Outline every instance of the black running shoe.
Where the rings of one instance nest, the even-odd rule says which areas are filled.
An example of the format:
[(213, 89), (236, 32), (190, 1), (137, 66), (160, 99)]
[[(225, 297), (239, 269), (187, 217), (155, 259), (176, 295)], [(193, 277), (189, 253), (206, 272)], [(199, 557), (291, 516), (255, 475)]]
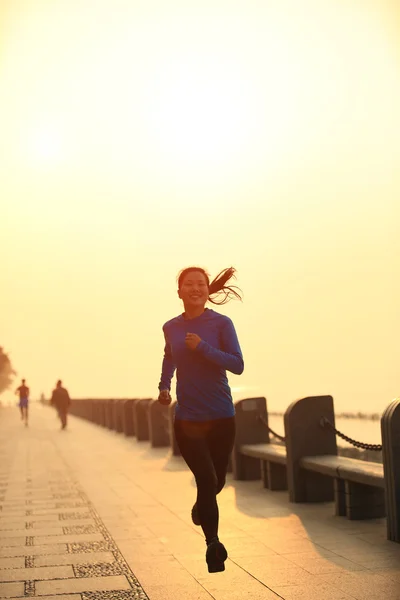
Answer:
[(208, 566), (208, 570), (210, 573), (221, 572), (225, 570), (225, 565), (224, 563), (228, 556), (226, 549), (222, 543), (216, 538), (207, 545), (206, 557), (206, 561)]
[(197, 503), (195, 503), (192, 508), (191, 515), (192, 521), (196, 526), (200, 526), (201, 525), (199, 517)]

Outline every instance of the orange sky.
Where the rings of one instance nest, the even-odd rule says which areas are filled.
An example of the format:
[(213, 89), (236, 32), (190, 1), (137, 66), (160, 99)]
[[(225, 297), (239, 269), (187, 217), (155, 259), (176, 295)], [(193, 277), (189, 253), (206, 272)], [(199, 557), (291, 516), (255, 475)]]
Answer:
[(34, 395), (49, 391), (60, 376), (73, 396), (131, 397), (156, 394), (162, 355), (162, 324), (181, 310), (174, 279), (181, 267), (199, 263), (214, 275), (225, 266), (235, 265), (245, 301), (221, 309), (234, 319), (245, 357), (245, 374), (230, 378), (236, 397), (264, 394), (273, 409), (284, 409), (294, 399), (307, 394), (331, 393), (339, 410), (381, 411), (399, 391), (399, 279), (400, 105), (399, 8), (395, 0), (289, 0), (260, 2), (89, 0), (3, 0), (0, 6), (1, 27), (0, 64), (0, 165), (2, 230), (0, 244), (2, 260), (0, 342), (10, 354), (20, 377), (26, 377)]

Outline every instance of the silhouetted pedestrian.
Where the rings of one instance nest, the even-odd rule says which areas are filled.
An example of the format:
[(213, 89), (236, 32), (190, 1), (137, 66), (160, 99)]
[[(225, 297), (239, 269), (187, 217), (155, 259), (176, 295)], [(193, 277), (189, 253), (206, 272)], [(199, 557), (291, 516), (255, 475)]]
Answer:
[(21, 414), (21, 420), (25, 422), (25, 426), (28, 426), (28, 417), (29, 395), (30, 391), (28, 385), (27, 387), (25, 379), (22, 379), (21, 384), (16, 390), (14, 394), (19, 395), (19, 406)]
[(61, 428), (65, 429), (67, 425), (67, 420), (68, 410), (71, 402), (70, 397), (67, 390), (62, 386), (62, 381), (60, 380), (56, 383), (56, 388), (53, 390), (51, 399), (50, 404), (55, 407), (58, 412), (59, 417), (61, 422)]

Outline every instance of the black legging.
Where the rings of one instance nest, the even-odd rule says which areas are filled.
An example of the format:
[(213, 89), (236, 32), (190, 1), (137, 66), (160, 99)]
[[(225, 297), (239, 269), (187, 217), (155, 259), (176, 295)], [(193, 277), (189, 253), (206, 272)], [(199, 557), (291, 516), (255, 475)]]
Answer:
[(197, 486), (197, 506), (199, 518), (207, 543), (218, 535), (219, 514), (216, 496), (224, 486), (228, 465), (234, 442), (235, 434), (235, 417), (207, 421), (191, 421), (175, 420), (174, 428), (177, 442), (183, 458), (194, 475)]

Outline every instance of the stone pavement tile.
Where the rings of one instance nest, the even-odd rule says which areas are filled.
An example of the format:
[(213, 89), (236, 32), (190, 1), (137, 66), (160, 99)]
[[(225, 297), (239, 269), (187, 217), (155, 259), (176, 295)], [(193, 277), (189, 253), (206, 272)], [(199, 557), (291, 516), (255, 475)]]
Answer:
[(38, 509), (32, 508), (32, 519), (34, 518), (41, 517), (45, 519), (49, 519), (49, 515), (57, 515), (57, 516), (61, 513), (73, 512), (76, 513), (87, 513), (88, 509), (87, 505), (83, 505), (70, 508), (56, 508), (44, 510), (42, 509)]
[(385, 532), (374, 531), (369, 533), (357, 535), (357, 539), (373, 545), (375, 546), (378, 545), (386, 545), (386, 546), (390, 544), (390, 542), (386, 539)]
[[(0, 529), (7, 526), (9, 522), (10, 524), (17, 523), (25, 524), (26, 522), (35, 520), (35, 522), (42, 521), (47, 522), (51, 517), (47, 516), (49, 515), (43, 516), (31, 516), (33, 515), (27, 516), (26, 511), (24, 511), (24, 514), (17, 517), (9, 518), (11, 517), (2, 517), (2, 512), (0, 512)], [(58, 518), (57, 521), (58, 523)]]
[[(47, 491), (41, 493), (26, 491), (24, 493), (20, 493), (16, 494), (13, 490), (8, 490), (4, 497), (5, 502), (13, 504), (23, 503), (27, 500), (34, 502), (53, 502), (55, 497), (53, 493)], [(75, 492), (73, 497), (78, 497), (77, 493)]]
[[(273, 591), (285, 600), (355, 600), (356, 597), (340, 590), (338, 590), (331, 586), (322, 583), (314, 585), (299, 585), (282, 587), (278, 586), (274, 587)], [(387, 597), (385, 600), (389, 600)]]
[(8, 520), (0, 521), (0, 531), (2, 532), (0, 536), (3, 537), (4, 533), (8, 531), (12, 531), (20, 529), (26, 529), (26, 525), (27, 519), (25, 516), (23, 519), (19, 518), (18, 520), (11, 520), (13, 519)]
[(73, 553), (63, 554), (45, 555), (39, 556), (35, 558), (35, 566), (39, 567), (43, 566), (62, 565), (92, 564), (95, 563), (111, 563), (115, 562), (115, 556), (110, 552), (91, 552), (89, 553), (84, 552), (80, 553)]
[(285, 557), (277, 555), (271, 555), (266, 557), (254, 557), (250, 556), (240, 557), (235, 557), (234, 562), (243, 569), (251, 573), (256, 569), (261, 569), (266, 572), (292, 570), (296, 565)]
[(108, 531), (116, 542), (125, 540), (136, 539), (147, 539), (155, 537), (155, 535), (150, 529), (145, 526), (137, 527), (119, 527), (113, 526), (111, 527), (107, 527)]
[(21, 546), (23, 545), (12, 547), (0, 548), (0, 557), (7, 557), (28, 556), (30, 555), (35, 556), (45, 554), (67, 553), (68, 549), (66, 544), (53, 544), (55, 545), (48, 544), (50, 545), (38, 546)]
[(221, 532), (220, 538), (227, 548), (229, 556), (233, 558), (244, 556), (275, 556), (278, 554), (273, 550), (257, 540), (248, 537), (235, 539), (225, 538)]
[(143, 586), (143, 589), (151, 600), (215, 600), (215, 597), (211, 596), (199, 583), (194, 582), (189, 585), (182, 586), (170, 585), (153, 585)]
[(25, 498), (27, 499), (11, 500), (12, 499), (2, 502), (1, 505), (6, 509), (11, 509), (13, 508), (18, 509), (31, 508), (41, 510), (56, 508), (55, 504), (59, 501), (55, 499), (49, 500), (33, 500), (29, 498)]
[(148, 528), (152, 535), (159, 536), (168, 536), (172, 535), (177, 536), (192, 535), (194, 531), (197, 535), (199, 529), (195, 527), (189, 526), (177, 519), (173, 518), (169, 518), (167, 521), (155, 523), (150, 521), (148, 524)]
[(317, 544), (327, 546), (333, 546), (342, 543), (345, 538), (348, 541), (349, 545), (353, 545), (357, 547), (368, 547), (369, 543), (366, 541), (361, 539), (356, 535), (347, 534), (345, 531), (335, 530), (331, 530), (318, 533), (312, 534), (314, 535), (302, 536), (310, 540)]
[(251, 570), (251, 575), (257, 578), (261, 582), (269, 587), (280, 586), (303, 585), (309, 585), (314, 583), (314, 575), (295, 565), (293, 569), (277, 570), (268, 568), (268, 565), (261, 565), (257, 564)]
[(343, 572), (339, 573), (318, 575), (316, 579), (337, 589), (347, 593), (358, 600), (400, 600), (400, 587), (398, 582), (373, 572), (364, 571), (362, 572), (355, 572), (349, 573)]
[(23, 568), (25, 565), (25, 559), (22, 555), (21, 557), (16, 557), (0, 558), (0, 569), (8, 569)]
[(225, 571), (218, 573), (209, 573), (205, 559), (205, 552), (202, 558), (188, 557), (178, 557), (177, 559), (186, 570), (190, 573), (192, 577), (206, 587), (209, 584), (218, 585), (218, 587), (223, 588), (227, 586), (231, 589), (237, 586), (242, 586), (248, 584), (253, 578), (242, 568), (229, 559), (225, 563)]
[(54, 566), (52, 567), (48, 567), (13, 569), (8, 569), (0, 571), (0, 581), (16, 581), (37, 580), (41, 580), (63, 578), (74, 577), (74, 573), (71, 566)]
[(22, 518), (26, 516), (26, 510), (27, 506), (23, 509), (1, 509), (0, 514), (0, 519), (3, 521), (10, 519), (15, 519)]
[(69, 594), (96, 591), (107, 591), (130, 590), (131, 586), (125, 576), (107, 576), (105, 577), (83, 578), (66, 579), (62, 580), (40, 581), (36, 582), (36, 596), (53, 594)]
[(160, 542), (164, 545), (166, 549), (169, 554), (173, 554), (180, 555), (186, 553), (189, 555), (192, 554), (203, 556), (205, 552), (205, 542), (203, 538), (195, 535), (194, 537), (188, 537), (186, 543), (184, 538), (178, 538), (174, 539), (172, 536), (163, 538), (164, 537), (159, 538)]
[(0, 547), (2, 548), (7, 547), (20, 546), (25, 545), (26, 540), (26, 536), (22, 537), (21, 536), (19, 537), (13, 537), (5, 538), (1, 537), (0, 540)]
[(267, 587), (265, 587), (262, 583), (252, 580), (244, 586), (239, 586), (232, 589), (232, 585), (230, 588), (220, 588), (206, 585), (206, 589), (212, 596), (216, 600), (279, 600), (279, 596)]
[[(221, 536), (226, 540), (233, 538), (234, 539), (244, 538), (248, 538), (250, 534), (235, 526), (227, 523), (219, 523), (219, 529)], [(192, 523), (190, 517), (190, 527), (195, 529), (199, 532), (199, 528)]]
[(36, 542), (39, 544), (70, 543), (75, 543), (98, 541), (103, 541), (104, 539), (101, 533), (93, 533), (89, 534), (74, 534), (54, 535), (38, 537)]
[(40, 521), (36, 522), (31, 520), (33, 517), (27, 517), (27, 522), (31, 524), (30, 528), (33, 535), (37, 535), (36, 530), (43, 528), (45, 528), (52, 532), (55, 528), (59, 528), (63, 529), (65, 527), (90, 525), (95, 526), (95, 522), (93, 518), (79, 519), (68, 520), (60, 519), (55, 520), (51, 521)]
[(285, 557), (293, 563), (301, 567), (310, 573), (315, 574), (345, 571), (361, 571), (365, 569), (363, 566), (333, 553), (329, 554), (319, 555), (314, 552), (304, 552), (306, 553), (286, 554)]
[[(81, 596), (78, 594), (65, 594), (67, 595), (57, 596), (53, 596), (55, 595), (49, 596), (40, 596), (40, 600), (81, 600)], [(12, 599), (14, 600), (26, 600), (27, 596), (22, 597), (14, 598)]]
[[(258, 557), (239, 565), (250, 575), (269, 587), (275, 586), (288, 585), (311, 584), (314, 580), (314, 576), (300, 567), (293, 565), (289, 566), (285, 564), (284, 568), (280, 569), (279, 563), (272, 564), (268, 562), (268, 558), (264, 559)], [(236, 559), (232, 559), (232, 562), (237, 563)]]
[(386, 579), (390, 579), (399, 583), (400, 585), (400, 565), (396, 565), (398, 566), (394, 568), (371, 569), (371, 572), (376, 574), (381, 575)]
[(24, 588), (25, 590), (24, 582), (19, 582), (15, 583), (0, 583), (0, 598), (2, 599), (12, 597), (20, 596), (24, 596)]
[[(121, 517), (122, 518), (126, 517), (128, 518), (131, 516), (136, 516), (134, 512), (129, 508), (123, 507), (119, 508), (114, 506), (105, 506), (102, 504), (96, 504), (96, 511), (99, 516), (103, 519), (109, 517), (117, 518)], [(63, 512), (67, 512), (66, 510)]]
[[(118, 542), (118, 548), (126, 560), (133, 560), (140, 559), (140, 561), (152, 562), (156, 560), (159, 560), (174, 556), (170, 549), (166, 548), (165, 545), (157, 540), (153, 542), (145, 542), (132, 546), (132, 542)], [(132, 540), (136, 542), (140, 540)]]
[(176, 559), (172, 558), (168, 562), (164, 561), (155, 561), (152, 563), (140, 562), (133, 560), (127, 560), (128, 564), (143, 587), (150, 585), (167, 585), (172, 583), (176, 586), (184, 586), (191, 585), (193, 581), (193, 577)]
[(372, 552), (367, 554), (355, 554), (349, 557), (354, 562), (361, 565), (365, 568), (373, 570), (383, 569), (388, 568), (398, 568), (400, 571), (400, 558), (398, 555), (382, 554), (376, 554), (376, 555)]
[[(77, 526), (84, 526), (89, 525), (96, 526), (96, 520), (92, 517), (87, 517), (83, 518), (79, 518), (69, 519), (62, 518), (53, 522), (58, 524), (58, 526), (66, 527)], [(40, 524), (37, 523), (33, 523), (33, 529)]]
[(348, 553), (350, 552), (362, 554), (367, 553), (373, 549), (376, 554), (381, 554), (386, 552), (389, 547), (381, 545), (374, 546), (366, 542), (360, 540), (352, 539), (342, 535), (340, 540), (330, 541), (323, 541), (319, 540), (315, 543), (319, 546), (336, 553), (340, 553), (344, 552)]
[[(168, 520), (177, 516), (176, 513), (172, 512), (164, 506), (160, 505), (161, 506), (139, 506), (134, 512), (132, 509), (132, 514), (135, 514), (136, 517), (142, 519), (146, 522), (168, 522)], [(190, 518), (190, 512), (185, 510), (185, 515), (188, 515)]]
[(2, 539), (26, 535), (32, 535), (36, 537), (44, 536), (59, 535), (63, 535), (63, 530), (59, 523), (57, 528), (39, 528), (34, 531), (34, 533), (32, 529), (23, 528), (23, 529), (8, 531), (2, 531), (1, 536)]
[(312, 551), (316, 548), (315, 544), (310, 541), (306, 540), (287, 540), (283, 538), (273, 541), (266, 538), (264, 544), (277, 553), (282, 555), (296, 553), (303, 553), (308, 551)]

